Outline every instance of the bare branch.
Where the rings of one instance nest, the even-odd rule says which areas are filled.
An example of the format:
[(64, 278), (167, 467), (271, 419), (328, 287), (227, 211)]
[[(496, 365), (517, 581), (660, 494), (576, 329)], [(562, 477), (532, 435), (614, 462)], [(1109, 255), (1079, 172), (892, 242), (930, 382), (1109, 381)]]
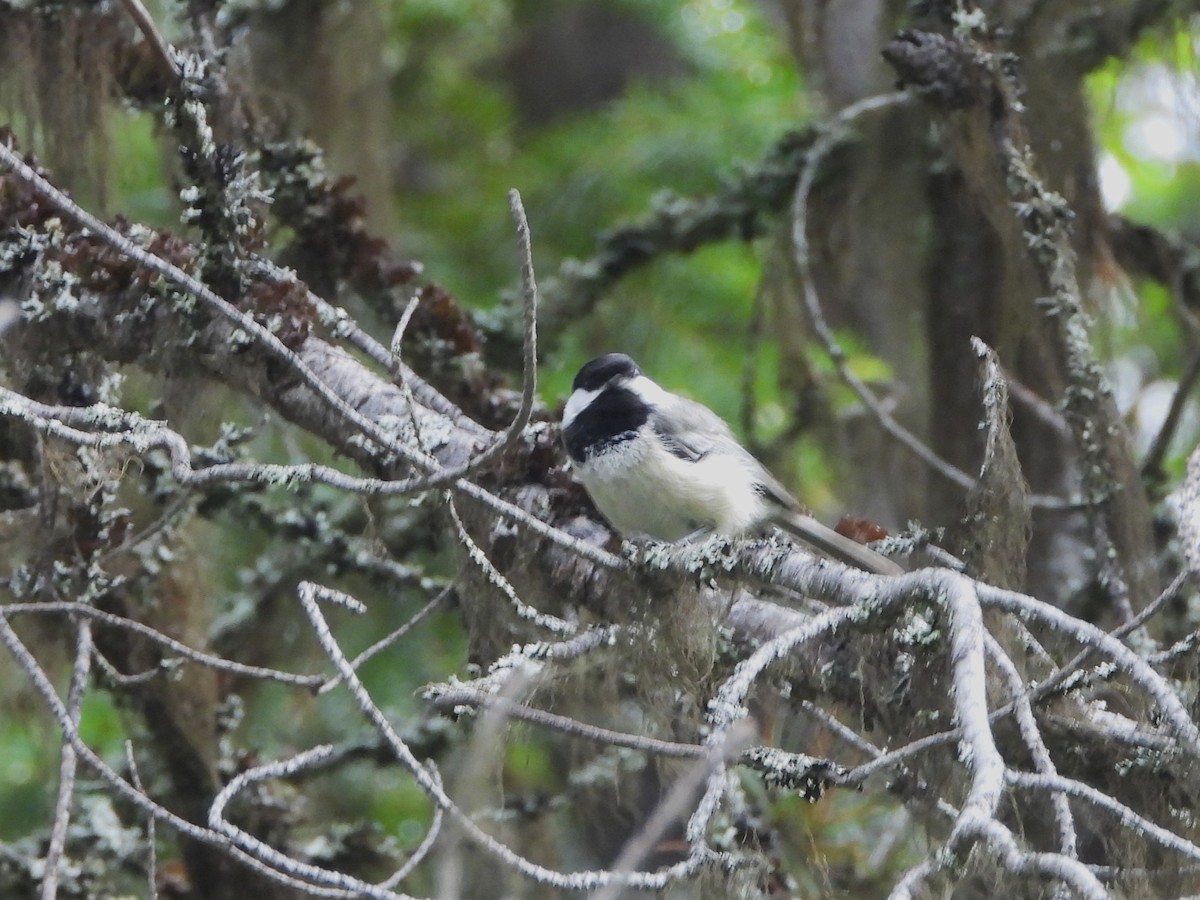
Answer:
[[(723, 782), (728, 775), (727, 764), (738, 757), (753, 738), (755, 730), (751, 724), (742, 721), (726, 732), (722, 740), (707, 747), (706, 756), (699, 760), (678, 778), (637, 833), (631, 837), (613, 864), (613, 871), (620, 874), (630, 874), (652, 853), (656, 844), (671, 825), (685, 812), (702, 785), (719, 779)], [(593, 895), (594, 900), (616, 900), (622, 890), (619, 884), (610, 884)]]
[(487, 557), (485, 553), (468, 533), (452, 501), (448, 506), (459, 538), (470, 560), (480, 569), (488, 583), (503, 593), (519, 616), (546, 630), (560, 634), (571, 634), (577, 631), (577, 625), (555, 616), (543, 613), (524, 602), (519, 596), (511, 584)]
[[(157, 900), (158, 896), (157, 876), (158, 872), (156, 838), (156, 820), (151, 815), (147, 820), (146, 830), (147, 840), (147, 870), (148, 886), (147, 895), (150, 900)], [(145, 792), (138, 770), (134, 754), (132, 741), (127, 740), (125, 746), (127, 763), (129, 768), (131, 783), (136, 790)]]
[[(334, 638), (316, 602), (327, 590), (311, 584), (302, 584), (299, 597), (320, 644), (337, 668), (360, 709), (429, 798), (448, 813), (471, 840), (505, 865), (539, 883), (566, 890), (593, 890), (611, 883), (625, 884), (631, 887), (654, 889), (663, 887), (695, 868), (695, 864), (669, 868), (656, 873), (637, 872), (624, 875), (602, 870), (563, 873), (547, 868), (519, 855), (485, 832), (448, 797), (440, 783), (415, 757), (370, 697)], [(251, 852), (256, 849), (252, 839), (241, 843), (235, 833), (225, 832), (241, 847)], [(225, 824), (215, 812), (209, 819), (214, 828), (225, 830)]]
[[(1022, 737), (1039, 772), (1051, 776), (1057, 776), (1057, 769), (1041, 734), (1027, 693), (1019, 672), (1009, 656), (992, 636), (987, 635), (987, 648), (990, 659), (999, 668), (1006, 683), (1014, 706), (1014, 712)], [(1073, 816), (1066, 798), (1059, 793), (1053, 796), (1054, 813), (1060, 841), (1059, 853), (1077, 860), (1077, 832)]]
[(57, 695), (47, 675), (12, 628), (6, 617), (0, 615), (0, 642), (6, 646), (62, 729), (78, 757), (95, 772), (120, 797), (153, 817), (170, 825), (181, 834), (198, 841), (229, 849), (234, 858), (261, 874), (277, 882), (294, 887), (303, 887), (315, 896), (350, 897), (346, 892), (325, 893), (319, 892), (281, 872), (263, 864), (255, 858), (230, 845), (227, 839), (215, 831), (195, 825), (157, 803), (146, 794), (122, 778), (113, 770), (82, 740), (66, 706)]
[[(13, 603), (0, 606), (0, 618), (21, 615), (36, 614), (40, 615), (67, 614), (94, 620), (111, 627), (124, 629), (148, 639), (195, 663), (238, 676), (279, 682), (314, 689), (324, 683), (324, 676), (295, 674), (274, 669), (244, 664), (193, 648), (145, 624), (82, 604), (62, 601), (48, 601), (39, 603)], [(173, 664), (165, 660), (155, 672), (169, 671)]]
[[(441, 833), (444, 820), (444, 810), (439, 806), (435, 806), (433, 814), (433, 818), (425, 837), (401, 867), (391, 876), (379, 884), (380, 888), (390, 889), (401, 883), (428, 857)], [(441, 783), (441, 777), (435, 765), (430, 760), (425, 764), (437, 782)]]
[(154, 52), (154, 58), (165, 76), (172, 81), (177, 81), (182, 77), (172, 49), (155, 24), (149, 12), (140, 0), (121, 0), (122, 4), (141, 32)]
[[(141, 454), (154, 447), (166, 450), (171, 456), (173, 476), (184, 486), (203, 486), (223, 481), (242, 481), (273, 485), (307, 481), (321, 482), (347, 492), (377, 495), (403, 495), (428, 488), (442, 478), (395, 481), (355, 477), (324, 465), (215, 464), (199, 470), (193, 469), (186, 440), (160, 423), (144, 419), (138, 415), (101, 405), (89, 408), (47, 406), (0, 386), (0, 414), (19, 418), (41, 431), (80, 445), (101, 448), (127, 446)], [(455, 482), (456, 489), (581, 557), (611, 569), (626, 568), (623, 560), (542, 522), (513, 504), (462, 478)], [(437, 464), (423, 455), (423, 462), (433, 469)], [(86, 431), (81, 428), (104, 428), (103, 432)]]
[(344, 896), (358, 896), (374, 898), (378, 900), (404, 900), (404, 895), (397, 894), (388, 889), (369, 884), (340, 872), (306, 863), (280, 852), (227, 820), (225, 816), (225, 808), (237, 795), (253, 784), (271, 778), (285, 778), (319, 766), (329, 760), (334, 750), (333, 746), (325, 744), (304, 751), (288, 759), (256, 766), (236, 775), (215, 797), (209, 811), (209, 825), (213, 830), (225, 835), (238, 847), (257, 859), (294, 879), (336, 889)]
[(974, 481), (969, 475), (942, 459), (923, 442), (896, 421), (886, 407), (851, 369), (845, 352), (835, 337), (824, 316), (811, 269), (807, 231), (809, 196), (822, 162), (844, 139), (843, 129), (860, 116), (906, 102), (910, 99), (903, 91), (868, 97), (849, 105), (835, 116), (810, 149), (797, 186), (792, 211), (792, 242), (797, 267), (802, 285), (805, 307), (814, 331), (826, 352), (837, 368), (839, 376), (852, 390), (885, 431), (942, 477), (964, 489), (972, 487)]
[[(431, 599), (406, 622), (388, 635), (380, 639), (361, 652), (350, 661), (351, 667), (356, 670), (367, 661), (379, 653), (396, 643), (439, 606), (443, 604), (453, 591), (453, 585), (448, 585)], [(324, 694), (341, 684), (341, 676), (335, 675), (321, 684), (317, 691), (318, 694)]]
[(1036, 620), (1090, 647), (1110, 659), (1154, 701), (1176, 737), (1190, 754), (1200, 757), (1200, 731), (1192, 721), (1186, 709), (1168, 681), (1156, 672), (1133, 651), (1094, 625), (1072, 617), (1055, 607), (1016, 593), (982, 585), (978, 596), (983, 606), (1003, 610), (1027, 620)]
[(1195, 843), (1185, 840), (1139, 815), (1107, 794), (1081, 782), (1056, 775), (1042, 773), (1038, 774), (1008, 771), (1005, 778), (1011, 783), (1025, 790), (1047, 790), (1059, 795), (1076, 797), (1102, 808), (1116, 816), (1125, 826), (1194, 861), (1200, 861), (1200, 848)]
[(1162, 463), (1181, 422), (1186, 405), (1200, 378), (1200, 349), (1194, 349), (1189, 358), (1180, 376), (1163, 422), (1141, 464), (1140, 471), (1143, 477), (1161, 476)]
[(519, 704), (504, 697), (463, 686), (449, 685), (432, 685), (425, 688), (424, 696), (440, 709), (455, 710), (460, 707), (477, 707), (502, 710), (506, 716), (574, 737), (671, 758), (700, 759), (708, 752), (702, 746), (658, 739), (640, 735), (623, 733), (585, 723), (575, 719)]
[[(53, 900), (57, 895), (59, 868), (65, 845), (75, 784), (77, 756), (69, 737), (65, 733), (62, 740), (59, 783), (53, 827), (45, 859), (45, 875), (41, 888), (41, 900)], [(66, 707), (66, 711), (73, 725), (77, 730), (88, 681), (92, 654), (92, 637), (89, 622), (81, 619), (76, 628), (76, 652)]]

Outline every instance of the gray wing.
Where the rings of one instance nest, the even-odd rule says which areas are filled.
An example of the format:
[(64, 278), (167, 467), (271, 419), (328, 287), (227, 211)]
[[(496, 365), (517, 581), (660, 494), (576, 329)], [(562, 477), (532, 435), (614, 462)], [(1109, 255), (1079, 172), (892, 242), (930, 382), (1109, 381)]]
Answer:
[(675, 397), (669, 406), (654, 410), (648, 422), (670, 452), (684, 460), (697, 461), (714, 451), (737, 456), (753, 471), (761, 493), (782, 509), (772, 519), (801, 540), (837, 558), (870, 572), (887, 575), (903, 575), (904, 569), (891, 560), (822, 524), (810, 516), (776, 479), (737, 441), (727, 424), (707, 407), (685, 398)]
[(649, 423), (671, 453), (679, 458), (693, 462), (702, 459), (718, 446), (724, 447), (734, 440), (731, 430), (721, 418), (702, 404), (680, 397), (673, 397), (668, 405), (656, 406), (651, 413)]
[(706, 406), (683, 397), (674, 397), (669, 407), (656, 408), (651, 414), (649, 423), (671, 453), (684, 460), (698, 461), (714, 450), (737, 456), (755, 473), (762, 494), (785, 509), (802, 510), (801, 506), (752, 454), (739, 443), (726, 422)]

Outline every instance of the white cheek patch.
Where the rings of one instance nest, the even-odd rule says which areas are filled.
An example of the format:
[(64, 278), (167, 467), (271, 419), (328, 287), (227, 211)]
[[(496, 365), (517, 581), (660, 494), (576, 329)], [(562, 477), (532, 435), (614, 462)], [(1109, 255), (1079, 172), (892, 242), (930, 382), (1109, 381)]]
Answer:
[(570, 426), (577, 417), (596, 397), (601, 390), (587, 390), (577, 389), (570, 396), (565, 406), (561, 424), (564, 429)]

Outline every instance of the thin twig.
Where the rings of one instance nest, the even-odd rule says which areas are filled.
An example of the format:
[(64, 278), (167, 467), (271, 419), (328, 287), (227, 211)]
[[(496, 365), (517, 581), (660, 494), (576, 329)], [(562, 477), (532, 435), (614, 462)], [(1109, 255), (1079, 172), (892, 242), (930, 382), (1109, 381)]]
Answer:
[(851, 368), (845, 352), (837, 340), (824, 316), (811, 268), (807, 229), (809, 196), (824, 158), (844, 140), (844, 127), (861, 115), (910, 101), (908, 95), (901, 91), (864, 98), (845, 107), (831, 120), (810, 149), (796, 189), (793, 211), (792, 239), (795, 259), (802, 286), (805, 305), (813, 330), (838, 371), (839, 376), (852, 390), (888, 434), (942, 477), (964, 489), (970, 489), (975, 482), (972, 477), (942, 458), (911, 432), (895, 420), (885, 406)]
[[(393, 888), (407, 878), (424, 859), (428, 856), (441, 833), (444, 820), (444, 810), (439, 806), (434, 805), (433, 818), (427, 831), (421, 842), (401, 867), (387, 879), (379, 883), (378, 887), (386, 889)], [(440, 772), (432, 761), (427, 761), (426, 766), (436, 783), (442, 784)]]
[[(0, 142), (0, 161), (11, 168), (22, 180), (74, 222), (86, 229), (128, 259), (160, 275), (188, 292), (256, 340), (263, 349), (297, 374), (307, 388), (341, 418), (383, 449), (397, 454), (408, 463), (428, 473), (441, 474), (441, 466), (434, 460), (412, 449), (353, 408), (314, 372), (311, 367), (266, 327), (219, 296), (197, 279), (168, 261), (145, 250), (83, 209), (69, 197), (40, 175), (9, 147)], [(454, 484), (454, 488), (484, 503), (497, 512), (599, 565), (618, 569), (626, 567), (620, 559), (541, 522), (521, 509), (460, 477)]]
[(333, 757), (335, 748), (328, 744), (322, 744), (281, 761), (273, 761), (250, 768), (235, 775), (213, 800), (208, 815), (210, 827), (226, 835), (236, 846), (267, 864), (298, 878), (320, 885), (328, 886), (378, 900), (410, 900), (390, 890), (366, 883), (347, 874), (301, 861), (285, 854), (226, 820), (225, 809), (236, 796), (247, 788), (270, 778), (286, 778), (321, 765)]
[(309, 884), (264, 864), (239, 848), (231, 846), (227, 837), (208, 828), (196, 825), (157, 803), (143, 791), (139, 790), (119, 775), (82, 740), (66, 706), (58, 696), (48, 676), (14, 630), (5, 616), (0, 616), (0, 641), (9, 651), (70, 741), (78, 757), (89, 767), (122, 799), (170, 826), (182, 836), (232, 852), (234, 859), (262, 875), (293, 890), (302, 889), (315, 896), (353, 899), (356, 894), (344, 891), (331, 891)]
[(501, 452), (519, 439), (529, 421), (533, 410), (537, 387), (537, 330), (538, 290), (535, 278), (529, 225), (519, 192), (513, 188), (508, 195), (511, 213), (516, 226), (521, 273), (523, 324), (522, 394), (519, 409), (496, 452)]
[(1010, 770), (1005, 777), (1013, 785), (1040, 793), (1049, 791), (1057, 795), (1073, 796), (1106, 810), (1114, 815), (1127, 827), (1146, 836), (1163, 846), (1181, 854), (1194, 861), (1200, 861), (1200, 846), (1177, 835), (1141, 816), (1125, 805), (1102, 791), (1076, 780), (1057, 775), (1027, 773)]
[(1193, 756), (1200, 757), (1200, 732), (1170, 682), (1152, 669), (1144, 660), (1118, 640), (1092, 624), (1075, 618), (1051, 605), (1021, 594), (981, 584), (979, 588), (979, 597), (983, 606), (1004, 610), (1028, 621), (1039, 621), (1055, 630), (1099, 651), (1102, 655), (1108, 657), (1156, 703), (1165, 721), (1186, 750)]
[[(523, 355), (522, 392), (518, 409), (509, 425), (501, 435), (459, 467), (444, 470), (414, 485), (412, 491), (435, 488), (452, 482), (484, 467), (510, 449), (520, 440), (530, 420), (535, 404), (537, 384), (537, 322), (538, 292), (534, 274), (529, 227), (519, 193), (514, 189), (509, 192), (510, 209), (516, 225), (521, 272), (523, 311)], [(415, 296), (405, 310), (392, 339), (391, 352), (399, 363), (402, 339), (419, 299)]]
[[(881, 749), (842, 723), (829, 712), (808, 701), (802, 701), (800, 708), (823, 725), (832, 733), (850, 746), (855, 748), (872, 759), (882, 759), (888, 755)], [(942, 798), (935, 798), (934, 808), (951, 822), (959, 816), (959, 810)], [(896, 764), (902, 773), (913, 777), (915, 787), (923, 801), (929, 792), (929, 788), (926, 782), (912, 771), (896, 762)], [(863, 767), (842, 772), (839, 781), (846, 786), (861, 785), (863, 779), (858, 774)]]
[[(564, 890), (594, 890), (612, 882), (626, 884), (631, 888), (659, 890), (697, 869), (697, 864), (682, 864), (654, 872), (639, 872), (622, 875), (604, 869), (564, 873), (548, 868), (518, 854), (485, 831), (450, 799), (440, 784), (418, 760), (370, 696), (332, 634), (317, 602), (328, 590), (306, 581), (299, 586), (299, 598), (319, 643), (344, 678), (345, 684), (363, 714), (392, 750), (396, 758), (412, 775), (423, 792), (450, 815), (476, 844), (503, 864), (538, 883)], [(224, 806), (232, 796), (228, 789), (220, 794), (221, 806), (215, 802), (209, 816), (210, 825), (224, 833), (239, 846), (257, 852), (256, 841), (223, 819)]]
[[(851, 770), (846, 779), (852, 783), (861, 783), (878, 771), (900, 765), (912, 757), (935, 748), (956, 742), (962, 738), (961, 729), (955, 728), (923, 737), (895, 750), (879, 755)], [(1029, 703), (1034, 704), (1056, 692), (1064, 681), (1079, 670), (1088, 657), (1098, 652), (1105, 656), (1103, 648), (1078, 635), (1078, 638), (1086, 646), (1069, 662), (1050, 673), (1027, 689), (1026, 696)], [(1137, 619), (1123, 624), (1104, 636), (1117, 641), (1149, 618), (1174, 596), (1186, 581), (1186, 575), (1179, 577), (1151, 604), (1144, 609)], [(1017, 701), (1013, 700), (990, 713), (989, 720), (993, 723), (1014, 713)], [(1017, 621), (1027, 617), (1018, 611)], [(1031, 604), (1037, 603), (1031, 598), (1023, 598)], [(1013, 604), (1020, 595), (1012, 595)], [(1124, 737), (1111, 732), (1110, 737)], [(1127, 671), (1122, 665), (1116, 671)]]
[(144, 685), (171, 672), (174, 666), (170, 661), (165, 661), (141, 672), (127, 674), (119, 671), (98, 648), (93, 648), (93, 661), (99, 668), (98, 682), (110, 687), (131, 688)]
[[(1145, 623), (1176, 598), (1189, 579), (1190, 573), (1184, 572), (1176, 576), (1168, 586), (1151, 603), (1146, 605), (1136, 616), (1120, 624), (1107, 634), (1111, 637), (1120, 641)], [(1059, 667), (1037, 683), (1030, 691), (1031, 699), (1038, 700), (1048, 696), (1073, 675), (1079, 672), (1090, 657), (1095, 654), (1096, 648), (1086, 644), (1070, 661)]]
[(578, 625), (548, 613), (544, 613), (522, 600), (511, 583), (491, 561), (468, 532), (459, 515), (454, 502), (450, 500), (448, 508), (460, 542), (466, 550), (469, 558), (481, 571), (489, 583), (503, 593), (519, 616), (538, 626), (558, 634), (572, 634), (578, 630)]
[[(325, 681), (324, 676), (295, 674), (269, 668), (244, 664), (195, 649), (138, 621), (126, 618), (83, 604), (66, 601), (48, 601), (39, 603), (16, 603), (0, 605), (0, 618), (31, 614), (67, 614), (89, 618), (108, 626), (128, 630), (163, 646), (180, 656), (199, 664), (239, 676), (280, 682), (315, 689)], [(163, 662), (158, 669), (169, 667), (169, 662)]]
[[(458, 428), (472, 434), (487, 435), (491, 432), (472, 419), (423, 379), (368, 333), (342, 308), (335, 306), (311, 291), (291, 270), (285, 269), (268, 259), (250, 256), (246, 263), (248, 274), (266, 278), (277, 284), (295, 285), (303, 290), (305, 300), (316, 316), (335, 338), (343, 338), (373, 361), (397, 383), (407, 385), (426, 407), (449, 420)], [(419, 300), (419, 296), (411, 299), (406, 310)]]
[(155, 61), (164, 74), (173, 82), (178, 82), (182, 75), (170, 46), (157, 27), (152, 17), (140, 0), (120, 0), (123, 6), (139, 28), (152, 50)]
[(176, 515), (187, 508), (191, 502), (191, 498), (185, 496), (176, 498), (159, 517), (134, 536), (125, 540), (119, 545), (108, 551), (98, 559), (97, 564), (103, 568), (120, 556), (131, 552), (157, 534), (165, 530)]
[[(170, 456), (173, 476), (180, 484), (195, 487), (228, 481), (243, 481), (275, 486), (311, 481), (321, 482), (347, 492), (371, 495), (395, 496), (426, 489), (441, 479), (416, 478), (394, 481), (352, 476), (328, 466), (316, 464), (284, 465), (233, 463), (218, 463), (199, 470), (193, 469), (187, 442), (163, 423), (145, 419), (136, 414), (98, 404), (92, 407), (63, 407), (43, 404), (0, 386), (0, 414), (20, 418), (38, 430), (77, 444), (100, 448), (127, 446), (141, 454), (154, 447), (166, 450)], [(625, 560), (541, 521), (516, 505), (502, 499), (472, 482), (459, 478), (454, 485), (454, 489), (482, 503), (498, 513), (577, 555), (605, 568), (619, 570), (629, 568)], [(415, 454), (432, 468), (438, 465), (421, 454)], [(85, 430), (97, 427), (108, 429), (100, 433)]]
[[(156, 819), (150, 815), (147, 819), (147, 862), (148, 894), (149, 900), (157, 900)], [(131, 784), (138, 790), (144, 792), (133, 749), (132, 740), (126, 740), (125, 745), (127, 762), (129, 767)]]
[(1061, 437), (1070, 439), (1072, 435), (1069, 425), (1059, 409), (1053, 404), (1043, 398), (1006, 370), (1005, 381), (1010, 393), (1014, 399), (1040, 422), (1050, 428)]
[[(361, 652), (349, 662), (355, 671), (375, 655), (391, 646), (401, 639), (414, 627), (447, 599), (453, 591), (455, 585), (448, 585), (430, 600), (402, 625)], [(317, 690), (318, 695), (325, 694), (339, 685), (342, 679), (340, 675), (335, 675), (323, 682)]]
[[(703, 756), (678, 777), (639, 830), (628, 839), (611, 868), (618, 873), (632, 872), (651, 854), (664, 834), (685, 812), (702, 786), (710, 779), (724, 776), (727, 764), (738, 756), (750, 742), (755, 732), (754, 726), (744, 720), (724, 734), (720, 742), (706, 748)], [(619, 884), (611, 884), (591, 895), (593, 900), (616, 900), (623, 890)]]
[[(723, 746), (732, 729), (748, 715), (746, 698), (762, 673), (771, 665), (788, 657), (799, 648), (851, 621), (855, 611), (850, 606), (830, 609), (765, 643), (750, 656), (739, 663), (734, 672), (721, 686), (709, 706), (710, 732), (704, 744), (710, 749)], [(689, 859), (701, 862), (711, 858), (712, 854), (703, 842), (727, 788), (723, 772), (713, 771), (705, 791), (687, 823), (686, 833), (692, 852)]]
[[(975, 479), (942, 457), (894, 418), (889, 409), (854, 371), (845, 352), (825, 318), (811, 267), (807, 229), (809, 196), (824, 158), (844, 140), (844, 127), (861, 115), (906, 102), (909, 98), (903, 91), (866, 97), (847, 106), (831, 119), (810, 149), (796, 189), (793, 211), (792, 243), (806, 310), (814, 332), (838, 372), (840, 378), (855, 394), (884, 430), (911, 453), (943, 478), (966, 490), (973, 488)], [(1069, 505), (1064, 499), (1051, 496), (1031, 495), (1028, 499), (1031, 506), (1059, 510)]]
[[(1022, 738), (1039, 773), (1050, 776), (1057, 776), (1058, 772), (1038, 727), (1025, 685), (1016, 666), (1000, 644), (992, 635), (986, 635), (986, 647), (989, 657), (1000, 670), (1005, 681), (1013, 704), (1016, 721)], [(1077, 859), (1077, 833), (1074, 818), (1067, 800), (1062, 794), (1055, 794), (1052, 799), (1056, 826), (1059, 833), (1059, 852), (1072, 859)]]
[[(61, 745), (60, 773), (54, 820), (45, 860), (45, 872), (41, 887), (41, 900), (54, 900), (57, 892), (60, 865), (65, 847), (76, 778), (77, 756), (68, 734), (64, 733)], [(92, 653), (92, 637), (90, 625), (86, 620), (79, 620), (76, 629), (76, 652), (66, 707), (72, 725), (77, 728), (86, 691)]]
[(426, 687), (425, 695), (437, 708), (445, 710), (463, 706), (480, 707), (486, 709), (499, 708), (509, 717), (578, 738), (670, 758), (704, 759), (708, 751), (702, 746), (658, 739), (642, 735), (624, 733), (588, 724), (575, 719), (520, 704), (501, 696), (458, 685)]
[(1179, 426), (1188, 400), (1200, 377), (1200, 351), (1194, 351), (1190, 357), (1179, 379), (1166, 416), (1149, 449), (1140, 467), (1140, 472), (1143, 478), (1151, 477), (1161, 474), (1162, 463)]
[(421, 301), (421, 297), (419, 294), (412, 297), (406, 305), (394, 330), (390, 343), (389, 348), (392, 359), (397, 366), (403, 365), (403, 340), (412, 319)]

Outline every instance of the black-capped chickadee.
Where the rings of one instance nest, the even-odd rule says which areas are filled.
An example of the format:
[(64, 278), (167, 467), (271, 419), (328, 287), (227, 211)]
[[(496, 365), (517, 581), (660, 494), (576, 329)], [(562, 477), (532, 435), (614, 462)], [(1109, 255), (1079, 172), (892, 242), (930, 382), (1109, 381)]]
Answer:
[(905, 572), (897, 563), (817, 522), (736, 439), (725, 421), (704, 405), (669, 392), (647, 377), (629, 356), (611, 352), (586, 363), (577, 374), (562, 419), (562, 438), (576, 473), (600, 512), (619, 533), (675, 541), (705, 530), (736, 537), (774, 523), (809, 544), (845, 562), (876, 574), (897, 575)]

